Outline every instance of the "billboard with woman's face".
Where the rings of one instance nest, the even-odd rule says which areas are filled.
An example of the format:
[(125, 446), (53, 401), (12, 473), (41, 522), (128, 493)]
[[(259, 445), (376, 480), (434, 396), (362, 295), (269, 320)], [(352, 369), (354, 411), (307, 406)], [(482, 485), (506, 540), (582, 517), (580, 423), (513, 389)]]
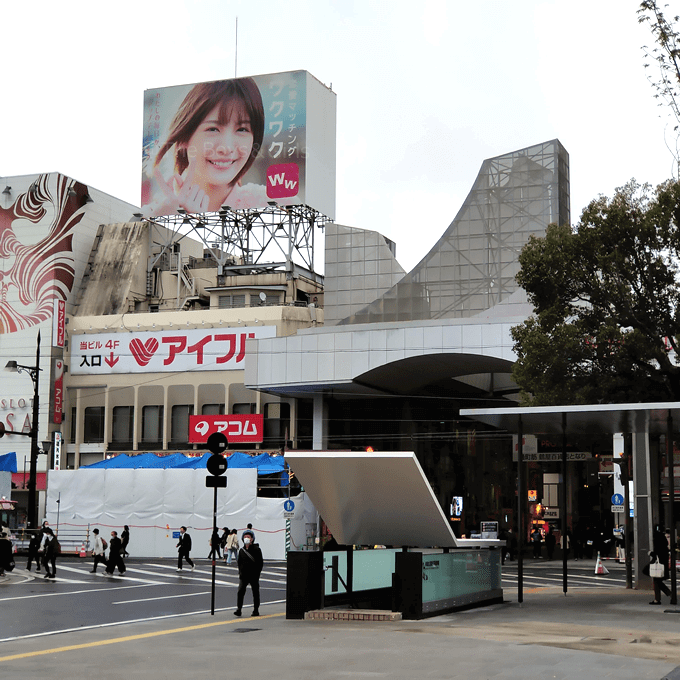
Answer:
[(145, 91), (142, 190), (142, 210), (146, 217), (176, 214), (181, 209), (191, 213), (215, 212), (225, 205), (234, 209), (265, 208), (274, 202), (278, 205), (308, 205), (333, 220), (335, 211), (335, 135), (336, 107), (335, 94), (305, 71), (290, 72), (155, 89)]

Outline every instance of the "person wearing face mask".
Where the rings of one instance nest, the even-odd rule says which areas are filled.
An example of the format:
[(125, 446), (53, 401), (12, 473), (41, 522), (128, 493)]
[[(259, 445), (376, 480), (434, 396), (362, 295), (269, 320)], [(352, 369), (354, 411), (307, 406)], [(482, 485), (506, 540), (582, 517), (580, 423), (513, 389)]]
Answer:
[(253, 611), (251, 616), (259, 616), (260, 595), (259, 590), (259, 580), (263, 565), (263, 557), (259, 545), (254, 542), (254, 532), (250, 529), (246, 529), (242, 535), (243, 546), (238, 553), (239, 585), (237, 596), (237, 608), (234, 613), (235, 616), (241, 616), (244, 598), (247, 586), (250, 584), (253, 597)]

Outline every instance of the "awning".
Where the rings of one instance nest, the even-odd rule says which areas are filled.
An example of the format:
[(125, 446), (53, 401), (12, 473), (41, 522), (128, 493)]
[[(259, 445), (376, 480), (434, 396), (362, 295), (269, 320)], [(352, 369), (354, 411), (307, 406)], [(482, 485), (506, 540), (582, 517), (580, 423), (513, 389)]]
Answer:
[[(16, 485), (16, 489), (19, 490), (28, 489), (29, 474), (28, 470), (25, 474), (22, 472), (12, 473), (12, 483)], [(36, 476), (36, 490), (41, 491), (46, 490), (46, 483), (47, 473), (43, 472), (38, 472)]]

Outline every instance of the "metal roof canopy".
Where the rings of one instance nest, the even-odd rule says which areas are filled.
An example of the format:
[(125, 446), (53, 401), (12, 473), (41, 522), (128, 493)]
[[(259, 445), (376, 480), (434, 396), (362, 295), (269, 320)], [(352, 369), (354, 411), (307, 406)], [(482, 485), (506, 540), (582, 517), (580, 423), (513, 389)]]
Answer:
[(521, 423), (522, 433), (541, 434), (563, 434), (563, 414), (566, 421), (566, 433), (575, 432), (589, 434), (647, 432), (654, 434), (666, 434), (668, 430), (668, 416), (670, 415), (674, 422), (680, 422), (680, 402), (657, 402), (653, 403), (600, 404), (564, 406), (510, 407), (483, 409), (461, 409), (459, 414), (513, 433), (517, 433)]
[(414, 452), (353, 452), (319, 451), (302, 452), (286, 451), (285, 458), (339, 544), (350, 545), (382, 545), (420, 547), (461, 547), (498, 545), (498, 541), (478, 539), (460, 539), (456, 537), (434, 494)]

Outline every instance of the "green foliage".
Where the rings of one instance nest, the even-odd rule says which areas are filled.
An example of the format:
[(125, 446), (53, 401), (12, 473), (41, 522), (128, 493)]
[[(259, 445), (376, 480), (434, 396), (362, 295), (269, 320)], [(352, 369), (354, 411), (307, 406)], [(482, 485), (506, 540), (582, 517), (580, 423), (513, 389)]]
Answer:
[(524, 404), (530, 405), (578, 403), (660, 401), (680, 399), (680, 372), (672, 353), (677, 352), (676, 337), (680, 335), (680, 287), (678, 283), (680, 255), (680, 182), (670, 181), (655, 189), (632, 182), (617, 190), (612, 199), (601, 197), (591, 202), (584, 211), (577, 227), (550, 225), (544, 238), (531, 237), (520, 255), (521, 269), (516, 280), (526, 290), (536, 314), (511, 330), (517, 355), (513, 376), (522, 390)]

